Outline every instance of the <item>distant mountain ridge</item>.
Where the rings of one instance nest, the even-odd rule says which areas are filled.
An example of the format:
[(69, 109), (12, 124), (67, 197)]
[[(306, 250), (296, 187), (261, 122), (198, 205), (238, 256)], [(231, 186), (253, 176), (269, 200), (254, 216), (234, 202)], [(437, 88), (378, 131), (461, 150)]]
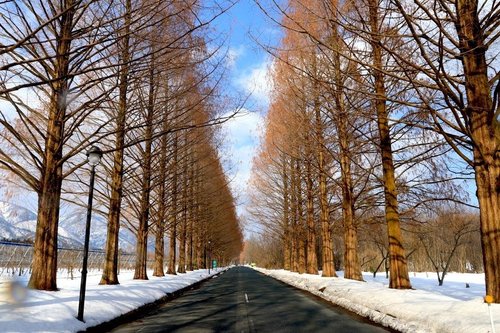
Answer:
[[(33, 243), (36, 229), (36, 213), (26, 208), (10, 203), (0, 201), (0, 240), (7, 241), (24, 242)], [(83, 248), (86, 219), (86, 210), (82, 209), (76, 209), (75, 211), (60, 217), (58, 233), (58, 246), (70, 248)], [(90, 249), (103, 250), (105, 247), (107, 228), (107, 221), (101, 216), (93, 215), (92, 219), (90, 241)], [(135, 236), (127, 229), (121, 227), (120, 231), (119, 246), (121, 250), (129, 252), (134, 249), (136, 241)]]

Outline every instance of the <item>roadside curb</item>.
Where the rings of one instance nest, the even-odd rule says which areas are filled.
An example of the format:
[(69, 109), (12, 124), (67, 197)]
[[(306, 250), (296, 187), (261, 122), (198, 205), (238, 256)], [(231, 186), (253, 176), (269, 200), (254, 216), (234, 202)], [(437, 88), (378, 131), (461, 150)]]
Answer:
[(106, 332), (115, 328), (121, 325), (138, 319), (146, 313), (156, 308), (181, 296), (186, 292), (200, 287), (200, 285), (217, 276), (225, 272), (229, 268), (225, 268), (216, 273), (194, 283), (170, 293), (168, 293), (164, 296), (150, 303), (145, 304), (140, 307), (123, 314), (110, 320), (94, 326), (88, 327), (84, 330), (77, 332), (80, 333), (97, 333)]

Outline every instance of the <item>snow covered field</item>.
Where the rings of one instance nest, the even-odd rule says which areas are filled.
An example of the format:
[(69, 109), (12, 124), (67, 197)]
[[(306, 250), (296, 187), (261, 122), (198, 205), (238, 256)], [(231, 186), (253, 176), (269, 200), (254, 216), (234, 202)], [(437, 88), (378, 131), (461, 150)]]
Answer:
[[(444, 286), (438, 287), (436, 275), (432, 273), (423, 273), (411, 274), (411, 280), (414, 290), (392, 290), (388, 288), (388, 282), (383, 273), (374, 278), (370, 273), (363, 274), (365, 282), (361, 282), (338, 278), (325, 278), (315, 275), (293, 273), (283, 270), (267, 270), (258, 268), (261, 272), (301, 289), (306, 290), (312, 293), (361, 315), (369, 318), (374, 321), (403, 332), (430, 332), (443, 333), (447, 332), (480, 333), (492, 332), (488, 306), (483, 300), (484, 294), (484, 274), (463, 274), (451, 273), (445, 277)], [(500, 305), (495, 304), (490, 307), (493, 316), (496, 332), (500, 333)], [(338, 272), (341, 277), (343, 272)]]
[[(209, 276), (207, 270), (198, 270), (184, 274), (157, 278), (152, 276), (152, 271), (148, 271), (149, 280), (133, 280), (133, 271), (122, 271), (119, 276), (120, 285), (110, 286), (98, 286), (102, 272), (88, 272), (84, 316), (85, 324), (76, 319), (78, 305), (80, 282), (79, 278), (72, 280), (64, 276), (58, 277), (58, 292), (37, 291), (20, 288), (12, 295), (9, 281), (4, 279), (0, 280), (0, 333), (13, 332), (77, 332), (110, 320), (163, 297), (167, 294), (193, 284)], [(28, 283), (26, 279), (15, 281), (20, 285), (24, 286)], [(15, 302), (15, 298), (24, 300), (20, 302)], [(212, 270), (211, 275), (217, 273)]]
[[(368, 272), (364, 276), (365, 282), (352, 281), (341, 278), (323, 278), (319, 276), (293, 273), (282, 270), (257, 270), (290, 284), (313, 293), (382, 324), (404, 332), (454, 332), (481, 333), (492, 332), (487, 305), (483, 303), (484, 289), (484, 274), (460, 274), (450, 273), (446, 278), (442, 287), (437, 286), (437, 281), (434, 274), (419, 273), (411, 276), (412, 284), (416, 290), (407, 290), (401, 291), (388, 289), (385, 277), (379, 274), (375, 280)], [(27, 297), (17, 305), (12, 299), (12, 295), (6, 291), (7, 279), (0, 280), (0, 332), (75, 332), (110, 320), (141, 306), (208, 277), (206, 269), (192, 272), (160, 278), (152, 277), (152, 272), (148, 272), (150, 281), (132, 280), (133, 272), (123, 270), (120, 275), (120, 286), (99, 286), (100, 272), (92, 272), (88, 275), (85, 309), (85, 324), (76, 319), (80, 280), (61, 276), (58, 280), (59, 292), (47, 292), (22, 289), (15, 297), (22, 300), (24, 291)], [(500, 333), (500, 305), (492, 305), (491, 308), (496, 327), (496, 332)], [(25, 285), (27, 280), (18, 281), (20, 285)], [(466, 288), (466, 282), (470, 287)]]

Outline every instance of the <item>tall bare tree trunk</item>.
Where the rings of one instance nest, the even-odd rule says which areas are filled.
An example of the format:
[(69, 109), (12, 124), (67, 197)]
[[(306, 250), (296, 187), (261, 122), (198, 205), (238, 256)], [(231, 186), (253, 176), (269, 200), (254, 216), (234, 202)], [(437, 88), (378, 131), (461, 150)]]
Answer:
[[(481, 240), (483, 251), (483, 261), (485, 272), (486, 294), (492, 296), (495, 303), (500, 303), (500, 288), (499, 284), (500, 278), (500, 157), (498, 151), (495, 153), (490, 150), (490, 156), (486, 156), (479, 154), (478, 149), (474, 149), (475, 161), (482, 161), (476, 164), (475, 171), (475, 175), (477, 187), (477, 195), (480, 208), (481, 234)], [(480, 163), (494, 156), (496, 154), (495, 160), (490, 163)], [(490, 134), (483, 133), (485, 136)], [(494, 143), (490, 141), (490, 144)]]
[(193, 271), (193, 266), (194, 268), (193, 261), (193, 221), (191, 217), (189, 217), (188, 221), (186, 243), (186, 257), (187, 265), (186, 270), (189, 271)]
[(105, 258), (103, 273), (99, 284), (112, 285), (119, 284), (118, 275), (118, 258), (119, 250), (118, 246), (119, 236), (121, 206), (123, 187), (123, 167), (124, 147), (127, 105), (127, 95), (130, 57), (129, 48), (130, 39), (131, 9), (131, 0), (126, 0), (125, 22), (121, 45), (121, 62), (119, 82), (119, 101), (116, 120), (116, 132), (115, 149), (111, 185), (108, 219)]
[[(165, 213), (161, 213), (159, 212), (155, 230), (155, 254), (153, 276), (160, 277), (165, 275), (164, 270), (164, 223)], [(165, 207), (159, 209), (165, 210)]]
[(202, 228), (202, 236), (201, 241), (203, 249), (203, 269), (206, 269), (210, 266), (208, 266), (210, 247), (209, 242), (210, 242), (208, 238), (207, 222), (206, 220), (207, 218), (205, 214), (207, 214), (207, 209), (203, 209)]
[(308, 133), (306, 138), (307, 144), (306, 174), (307, 190), (307, 261), (307, 265), (306, 272), (309, 274), (318, 274), (318, 268), (316, 248), (316, 225), (314, 219), (314, 200), (312, 168), (312, 144), (311, 139)]
[(460, 43), (460, 48), (466, 83), (467, 107), (466, 112), (470, 119), (470, 129), (474, 144), (473, 150), (477, 195), (480, 208), (481, 240), (483, 251), (483, 260), (485, 272), (486, 294), (492, 296), (495, 303), (500, 303), (500, 139), (500, 124), (495, 115), (488, 76), (488, 65), (486, 59), (486, 48), (483, 43), (486, 37), (479, 21), (477, 0), (457, 0), (457, 15), (459, 23), (456, 27)]
[[(354, 206), (353, 183), (351, 168), (351, 154), (349, 128), (350, 113), (346, 109), (345, 103), (346, 93), (346, 78), (348, 77), (344, 70), (349, 70), (349, 66), (343, 70), (343, 63), (341, 54), (345, 52), (345, 45), (339, 33), (339, 26), (337, 22), (337, 13), (335, 12), (335, 19), (330, 21), (332, 34), (330, 47), (334, 50), (332, 62), (333, 68), (333, 92), (335, 107), (330, 110), (337, 130), (337, 136), (339, 147), (339, 162), (341, 170), (342, 204), (344, 231), (344, 278), (358, 280), (362, 280), (362, 275), (358, 257), (357, 227), (354, 220)], [(335, 1), (335, 10), (337, 7), (337, 1)]]
[(282, 172), (283, 192), (283, 225), (284, 233), (283, 242), (284, 264), (284, 270), (291, 270), (291, 245), (290, 232), (289, 209), (289, 192), (288, 177), (287, 160), (285, 155), (283, 158)]
[(165, 221), (167, 214), (167, 210), (166, 203), (167, 199), (166, 190), (166, 183), (167, 179), (166, 175), (167, 171), (167, 162), (168, 140), (167, 131), (169, 127), (167, 110), (164, 110), (162, 130), (166, 133), (161, 136), (160, 147), (160, 155), (158, 175), (158, 207), (157, 220), (155, 232), (155, 259), (153, 276), (164, 276), (164, 253), (165, 249), (164, 245), (165, 227)]
[(304, 219), (303, 208), (302, 183), (302, 178), (301, 161), (298, 159), (296, 159), (295, 167), (296, 171), (296, 178), (297, 200), (297, 216), (298, 246), (298, 271), (301, 275), (306, 272), (306, 267), (307, 263), (306, 260), (307, 238), (307, 232), (305, 223)]
[[(183, 201), (182, 218), (180, 227), (179, 242), (179, 263), (177, 271), (179, 273), (186, 273), (186, 249), (187, 235), (188, 213), (188, 197), (187, 199), (188, 193), (187, 189), (188, 183), (187, 167), (187, 162), (184, 162), (183, 179), (183, 195), (182, 203)], [(185, 144), (187, 144), (187, 137), (185, 140)]]
[(375, 84), (375, 104), (380, 141), (380, 147), (382, 159), (385, 201), (385, 212), (389, 244), (390, 280), (389, 287), (396, 289), (407, 289), (411, 288), (401, 230), (398, 208), (397, 192), (395, 178), (395, 170), (393, 160), (392, 146), (386, 106), (387, 98), (384, 83), (384, 76), (382, 72), (382, 55), (381, 38), (379, 28), (378, 4), (377, 0), (370, 0), (369, 5), (369, 16), (371, 31), (371, 41), (373, 61), (373, 73)]
[(196, 246), (196, 263), (197, 269), (202, 269), (204, 261), (203, 240), (203, 222), (201, 216), (201, 206), (200, 201), (201, 184), (202, 180), (200, 178), (199, 180), (200, 174), (199, 166), (197, 164), (195, 176), (196, 192), (195, 218), (196, 224), (195, 222)]
[(177, 271), (179, 273), (186, 273), (186, 244), (187, 222), (187, 212), (183, 210), (182, 218), (180, 226), (179, 235), (179, 261)]
[(137, 237), (136, 258), (135, 270), (134, 275), (134, 279), (148, 279), (147, 274), (147, 248), (148, 232), (149, 216), (151, 181), (152, 141), (153, 129), (155, 82), (155, 62), (154, 51), (152, 51), (149, 75), (149, 85), (147, 109), (145, 140), (145, 146), (143, 155), (142, 166), (143, 173), (140, 208), (140, 217)]
[(54, 67), (55, 71), (54, 76), (55, 80), (51, 85), (52, 92), (48, 111), (49, 115), (42, 170), (38, 193), (38, 210), (32, 266), (32, 274), (28, 284), (30, 288), (42, 290), (57, 290), (56, 276), (57, 272), (57, 248), (59, 213), (62, 181), (62, 159), (64, 124), (67, 106), (67, 99), (70, 50), (72, 39), (72, 30), (75, 11), (73, 1), (67, 0), (62, 7), (62, 13), (59, 21), (60, 29), (57, 39), (57, 48)]
[(187, 206), (188, 211), (187, 240), (187, 270), (192, 272), (194, 267), (193, 263), (194, 261), (193, 254), (194, 244), (193, 246), (194, 237), (193, 233), (194, 233), (194, 176), (194, 170), (193, 163), (194, 165), (194, 160), (192, 152), (190, 156), (189, 171), (189, 177), (188, 200), (188, 208)]
[(297, 196), (298, 192), (297, 185), (297, 176), (295, 166), (295, 162), (296, 158), (292, 157), (290, 160), (291, 196), (291, 235), (291, 269), (294, 273), (299, 271), (299, 220), (297, 210), (298, 212), (298, 200)]
[(195, 248), (196, 254), (196, 269), (202, 269), (204, 265), (203, 240), (202, 242), (202, 238), (201, 231), (199, 220), (197, 220), (196, 231), (196, 240), (195, 245), (196, 243), (196, 250)]
[(361, 268), (358, 257), (358, 248), (357, 227), (354, 218), (354, 204), (353, 189), (351, 167), (351, 156), (349, 146), (349, 139), (347, 131), (347, 117), (341, 113), (338, 119), (338, 125), (340, 149), (340, 160), (342, 179), (342, 203), (344, 227), (344, 243), (345, 247), (344, 258), (344, 278), (356, 280), (362, 280), (362, 275)]
[(172, 175), (172, 193), (171, 216), (169, 228), (169, 263), (167, 273), (171, 275), (176, 275), (176, 250), (177, 246), (176, 242), (177, 238), (177, 229), (178, 189), (178, 135), (176, 131), (174, 134), (173, 150)]
[(334, 262), (334, 255), (333, 242), (330, 228), (328, 196), (326, 182), (326, 169), (325, 165), (323, 127), (321, 117), (321, 111), (319, 106), (319, 102), (316, 97), (315, 105), (316, 135), (317, 142), (318, 164), (319, 192), (320, 210), (321, 233), (322, 245), (322, 277), (337, 277)]
[(169, 241), (169, 262), (167, 272), (167, 274), (174, 275), (176, 275), (176, 250), (177, 246), (176, 242), (177, 234), (177, 222), (176, 213), (172, 213), (172, 220), (170, 224)]

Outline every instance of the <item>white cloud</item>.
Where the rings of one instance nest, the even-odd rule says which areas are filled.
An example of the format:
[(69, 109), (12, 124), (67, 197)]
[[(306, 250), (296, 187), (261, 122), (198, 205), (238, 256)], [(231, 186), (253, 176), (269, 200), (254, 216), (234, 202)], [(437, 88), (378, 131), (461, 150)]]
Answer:
[(225, 150), (229, 152), (230, 165), (228, 167), (229, 178), (232, 179), (231, 187), (235, 196), (245, 192), (250, 175), (253, 158), (257, 149), (261, 132), (263, 125), (263, 116), (256, 112), (250, 112), (247, 110), (243, 110), (235, 117), (231, 119), (223, 125), (223, 131), (225, 139)]
[(227, 53), (227, 64), (229, 68), (234, 69), (239, 58), (240, 58), (245, 55), (247, 51), (245, 45), (240, 45), (237, 47), (230, 47)]
[[(226, 171), (231, 182), (230, 186), (232, 191), (238, 202), (237, 210), (238, 216), (243, 216), (247, 214), (245, 208), (248, 203), (247, 187), (251, 174), (252, 163), (258, 147), (264, 124), (264, 115), (258, 112), (251, 112), (247, 110), (243, 110), (240, 114), (223, 125), (225, 144), (225, 150), (229, 156), (224, 156), (231, 162), (226, 167)], [(246, 62), (240, 63), (239, 66), (247, 65), (243, 69), (235, 71), (233, 78), (233, 84), (241, 91), (245, 94), (251, 96), (248, 105), (252, 105), (254, 109), (266, 110), (269, 103), (272, 88), (271, 73), (271, 61), (267, 60), (260, 62), (249, 62), (247, 58)], [(238, 50), (234, 50), (234, 60), (239, 56)]]
[(236, 84), (243, 89), (246, 93), (251, 94), (252, 98), (258, 102), (262, 105), (267, 106), (269, 102), (270, 98), (270, 94), (272, 89), (271, 68), (271, 62), (267, 60), (263, 62), (252, 67), (248, 68), (239, 75), (235, 80)]

